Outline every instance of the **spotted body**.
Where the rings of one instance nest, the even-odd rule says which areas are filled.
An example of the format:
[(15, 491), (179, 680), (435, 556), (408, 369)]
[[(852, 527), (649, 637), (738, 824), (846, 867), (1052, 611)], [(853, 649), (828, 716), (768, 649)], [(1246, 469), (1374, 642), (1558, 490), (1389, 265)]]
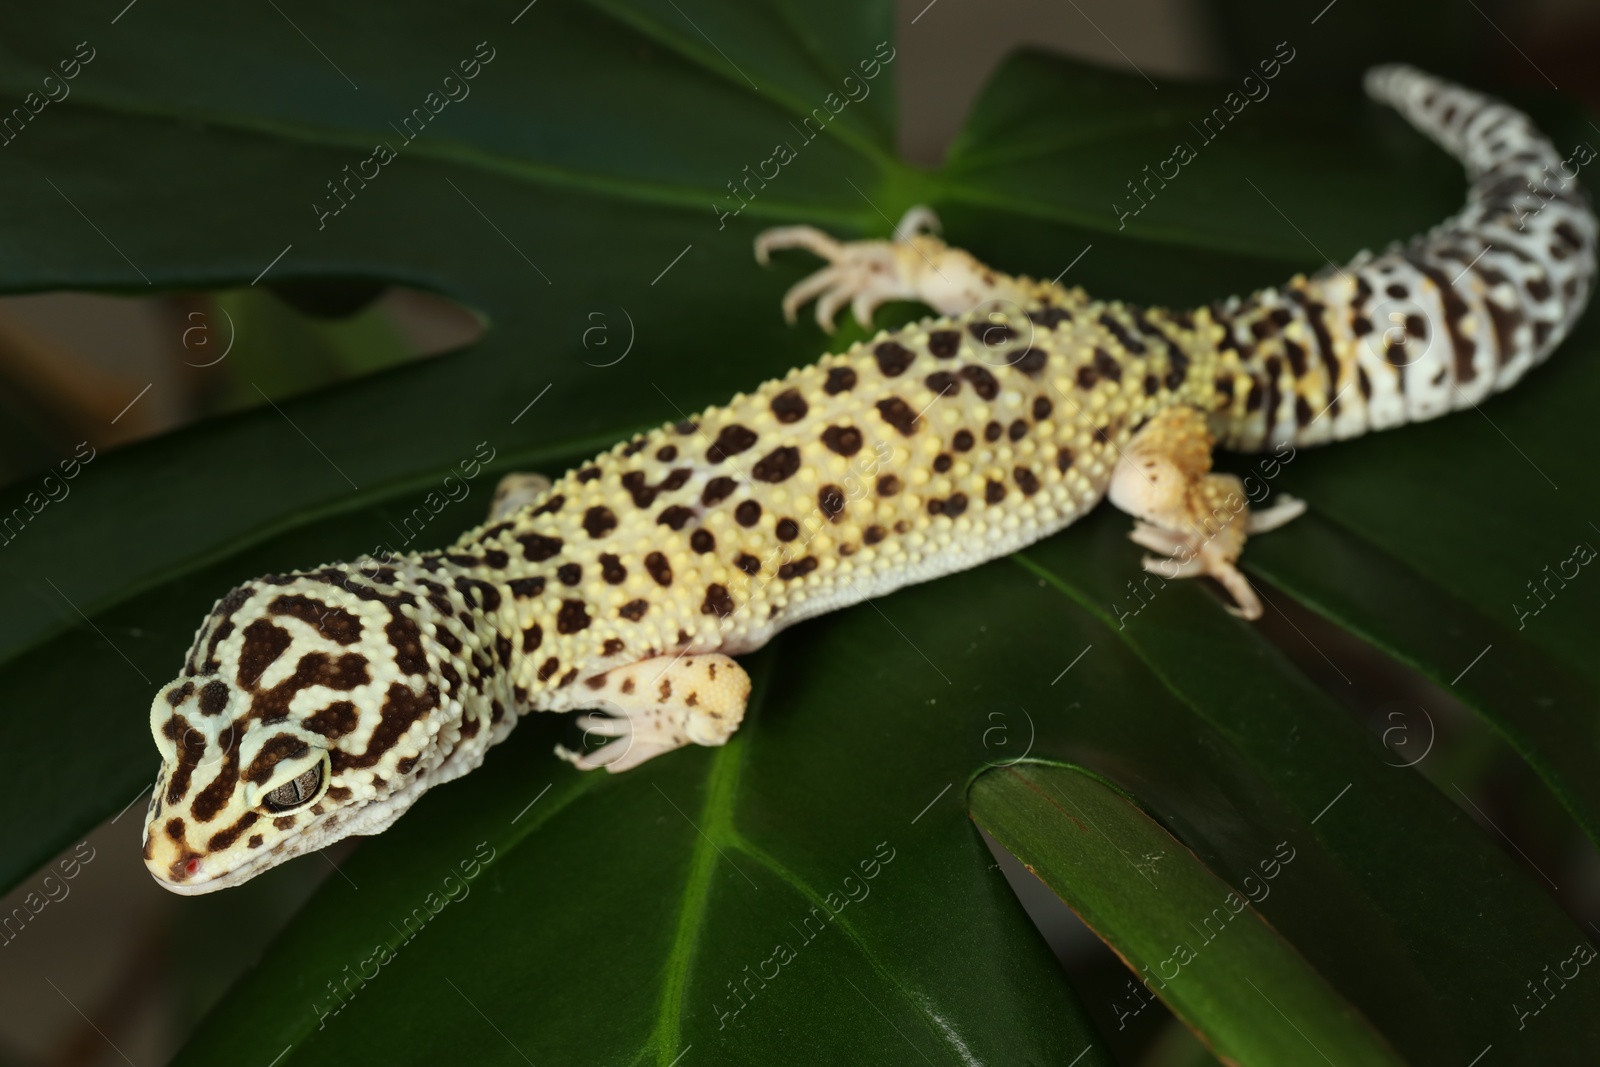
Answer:
[(823, 323), (847, 302), (864, 321), (883, 299), (921, 299), (941, 315), (852, 347), (692, 417), (627, 441), (547, 486), (536, 484), (446, 551), (333, 566), (253, 581), (227, 594), (202, 627), (182, 675), (155, 698), (151, 725), (164, 762), (147, 820), (146, 863), (163, 885), (188, 894), (222, 888), (345, 835), (379, 833), (428, 788), (472, 770), (525, 712), (601, 708), (612, 714), (580, 720), (613, 743), (568, 757), (581, 766), (624, 768), (686, 743), (721, 744), (738, 727), (750, 681), (734, 660), (800, 620), (1008, 553), (1067, 525), (1107, 496), (1140, 519), (1133, 536), (1183, 573), (1218, 576), (1248, 617), (1255, 597), (1234, 565), (1246, 537), (1299, 513), (1293, 504), (1209, 528), (1232, 484), (1209, 470), (1213, 443), (1246, 450), (1322, 442), (1440, 414), (1508, 386), (1548, 354), (1576, 320), (1593, 282), (1596, 225), (1573, 181), (1549, 182), (1562, 159), (1517, 111), (1404, 68), (1380, 68), (1367, 86), (1465, 161), (1473, 184), (1465, 211), (1411, 244), (1250, 297), (1182, 313), (1093, 301), (1080, 291), (999, 274), (926, 234), (844, 245), (806, 227), (768, 232), (757, 252), (803, 245), (831, 262), (787, 297), (787, 313), (815, 296)]

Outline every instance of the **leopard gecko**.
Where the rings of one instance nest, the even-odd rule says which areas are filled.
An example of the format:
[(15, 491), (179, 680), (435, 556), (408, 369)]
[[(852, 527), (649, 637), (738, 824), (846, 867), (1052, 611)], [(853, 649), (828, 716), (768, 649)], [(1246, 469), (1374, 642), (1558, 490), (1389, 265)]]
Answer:
[(1210, 472), (1213, 446), (1248, 451), (1339, 440), (1464, 408), (1512, 385), (1562, 341), (1584, 308), (1595, 270), (1596, 221), (1560, 155), (1521, 112), (1402, 65), (1370, 70), (1365, 88), (1462, 161), (1471, 180), (1465, 209), (1423, 236), (1275, 288), (1184, 312), (1093, 300), (1080, 290), (999, 273), (937, 238), (932, 211), (913, 208), (890, 239), (842, 242), (805, 225), (761, 233), (754, 250), (806, 249), (828, 263), (782, 299), (788, 319), (810, 300), (824, 329), (846, 304), (864, 326), (886, 300), (921, 301), (938, 316), (877, 336), (697, 414), (626, 441), (556, 480), (513, 474), (503, 482), (488, 522), (443, 550), (262, 577), (228, 592), (201, 626), (180, 676), (154, 697), (150, 726), (163, 762), (146, 817), (144, 860), (162, 886), (187, 895), (228, 887), (348, 835), (380, 833), (430, 788), (469, 772), (528, 711), (583, 711), (579, 725), (611, 743), (564, 755), (580, 767), (620, 771), (686, 744), (722, 745), (739, 726), (751, 684), (736, 658), (802, 620), (999, 557), (1061, 529), (1107, 498), (1136, 519), (1131, 535), (1165, 576), (1213, 576), (1248, 620), (1262, 609), (1236, 564), (1246, 538), (1293, 518), (1304, 506), (1289, 498), (1254, 514), (1229, 503), (1241, 499), (1238, 479)]

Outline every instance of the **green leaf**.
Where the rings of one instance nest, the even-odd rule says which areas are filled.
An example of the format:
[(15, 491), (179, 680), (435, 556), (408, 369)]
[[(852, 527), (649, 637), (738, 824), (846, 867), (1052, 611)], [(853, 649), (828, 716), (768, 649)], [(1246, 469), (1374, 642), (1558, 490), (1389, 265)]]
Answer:
[(972, 790), (973, 816), (1077, 912), (1139, 975), (1118, 1007), (1119, 1019), (1138, 1014), (1158, 997), (1206, 1039), (1211, 1051), (1225, 1061), (1248, 1065), (1324, 1061), (1379, 1065), (1402, 1062), (1360, 1014), (1338, 995), (1249, 903), (1255, 894), (1270, 895), (1272, 880), (1296, 858), (1287, 841), (1259, 861), (1260, 869), (1243, 890), (1232, 887), (1111, 786), (1078, 768), (1027, 763), (982, 774)]

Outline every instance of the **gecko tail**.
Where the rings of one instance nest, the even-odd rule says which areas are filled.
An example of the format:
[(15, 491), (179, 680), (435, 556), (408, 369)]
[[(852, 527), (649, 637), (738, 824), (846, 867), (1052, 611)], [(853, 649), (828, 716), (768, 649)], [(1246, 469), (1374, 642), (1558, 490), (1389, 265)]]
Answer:
[(1386, 64), (1368, 71), (1364, 88), (1461, 161), (1470, 180), (1465, 208), (1430, 231), (1373, 256), (1365, 251), (1343, 266), (1205, 309), (1222, 330), (1215, 351), (1217, 376), (1203, 385), (1214, 431), (1226, 447), (1248, 450), (1272, 449), (1286, 442), (1316, 444), (1434, 417), (1467, 407), (1509, 387), (1548, 356), (1573, 328), (1591, 295), (1596, 267), (1597, 222), (1575, 176), (1596, 154), (1582, 143), (1565, 158), (1525, 115), (1502, 102), (1406, 66)]

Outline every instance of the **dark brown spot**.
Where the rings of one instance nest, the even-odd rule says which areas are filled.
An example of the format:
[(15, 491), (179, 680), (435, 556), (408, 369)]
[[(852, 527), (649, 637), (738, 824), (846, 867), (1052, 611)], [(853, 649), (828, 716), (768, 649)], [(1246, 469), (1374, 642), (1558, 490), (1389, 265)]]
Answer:
[(569, 587), (577, 585), (581, 579), (582, 569), (578, 563), (567, 563), (557, 569), (556, 576), (561, 583)]
[(714, 583), (708, 586), (704, 600), (701, 607), (702, 614), (714, 615), (720, 618), (725, 618), (734, 612), (736, 606), (727, 588), (720, 584)]
[(998, 395), (999, 389), (998, 381), (986, 368), (975, 365), (968, 365), (959, 371), (960, 376), (969, 382), (980, 397), (985, 400), (992, 400)]
[(592, 620), (583, 601), (576, 599), (564, 599), (557, 615), (557, 632), (563, 634), (570, 634), (582, 631), (590, 626)]
[(1032, 407), (1033, 417), (1037, 420), (1041, 421), (1048, 418), (1052, 414), (1053, 408), (1052, 402), (1046, 397), (1040, 396), (1035, 399)]
[(583, 527), (591, 538), (601, 538), (615, 529), (618, 524), (618, 520), (610, 508), (603, 505), (596, 505), (587, 509), (582, 522)]
[(288, 631), (264, 619), (257, 619), (245, 627), (238, 660), (237, 682), (242, 688), (253, 689), (259, 683), (261, 676), (292, 644), (292, 639)]
[(968, 326), (968, 330), (975, 340), (984, 345), (991, 348), (1015, 339), (1017, 335), (1016, 331), (1007, 324), (982, 321), (973, 321)]
[(602, 655), (609, 657), (614, 656), (622, 652), (625, 646), (625, 642), (619, 638), (610, 638), (605, 641), (602, 648)]
[(520, 597), (532, 597), (542, 594), (547, 580), (543, 577), (513, 579), (508, 583), (513, 595)]
[(960, 380), (953, 374), (946, 371), (938, 371), (928, 375), (923, 382), (929, 390), (940, 396), (952, 395), (958, 393), (960, 389)]
[(836, 395), (841, 392), (852, 389), (857, 381), (857, 377), (853, 369), (845, 366), (840, 366), (829, 369), (824, 386), (824, 391), (829, 395)]
[(194, 683), (190, 681), (172, 689), (165, 694), (167, 700), (170, 706), (176, 707), (189, 698), (195, 688)]
[(785, 563), (780, 566), (777, 572), (778, 578), (785, 581), (805, 576), (816, 570), (819, 564), (815, 558), (809, 555), (798, 560)]
[(863, 533), (863, 540), (865, 544), (872, 545), (881, 542), (886, 536), (886, 531), (881, 525), (871, 525)]
[(622, 583), (627, 578), (627, 569), (616, 554), (606, 553), (599, 557), (602, 578), (609, 584), (617, 585)]
[(935, 471), (941, 473), (947, 472), (951, 467), (953, 463), (952, 457), (947, 453), (940, 453), (934, 460), (932, 466)]
[(1026, 313), (1031, 322), (1046, 328), (1054, 330), (1063, 322), (1070, 322), (1073, 318), (1069, 312), (1060, 308), (1048, 307), (1037, 310), (1031, 310)]
[(798, 535), (799, 531), (798, 524), (791, 518), (786, 517), (779, 520), (775, 527), (775, 534), (780, 541), (788, 542), (794, 540)]
[(703, 528), (698, 528), (691, 534), (690, 543), (692, 550), (699, 554), (709, 553), (715, 549), (716, 543), (715, 537), (710, 531)]
[(330, 740), (335, 740), (354, 731), (359, 724), (359, 715), (351, 701), (337, 701), (307, 717), (304, 723), (306, 730), (320, 734)]
[(317, 628), (320, 633), (339, 644), (348, 645), (358, 640), (362, 631), (361, 623), (358, 617), (344, 609), (330, 606), (322, 601), (299, 595), (278, 596), (268, 606), (269, 612), (296, 618)]
[(201, 712), (210, 715), (218, 714), (225, 710), (228, 702), (229, 692), (227, 685), (221, 681), (213, 680), (200, 689), (198, 705)]
[(760, 519), (762, 512), (760, 504), (753, 500), (747, 500), (740, 503), (735, 510), (735, 520), (742, 526), (748, 528), (754, 526)]
[(232, 795), (239, 780), (240, 760), (240, 740), (238, 728), (229, 726), (222, 730), (218, 737), (218, 744), (224, 755), (223, 763), (215, 778), (197, 794), (190, 809), (196, 820), (202, 823), (208, 822), (215, 818)]
[(1070, 448), (1062, 447), (1057, 449), (1056, 458), (1056, 463), (1058, 470), (1064, 473), (1070, 469), (1074, 460), (1074, 454)]
[(916, 412), (900, 397), (892, 397), (877, 402), (876, 407), (881, 417), (901, 434), (908, 436), (916, 431), (920, 423), (920, 419)]
[(1093, 365), (1096, 372), (1100, 377), (1113, 382), (1120, 382), (1123, 374), (1122, 364), (1110, 354), (1098, 347), (1093, 351)]
[(759, 558), (747, 553), (743, 553), (736, 559), (736, 565), (740, 570), (749, 575), (754, 575), (759, 572), (761, 564)]
[(784, 446), (775, 449), (757, 462), (751, 470), (752, 476), (758, 480), (771, 483), (782, 482), (799, 470), (801, 460), (799, 448), (791, 446)]
[(542, 562), (558, 554), (564, 548), (562, 539), (536, 534), (521, 535), (517, 540), (523, 547), (525, 558), (532, 562)]
[(578, 472), (577, 476), (579, 483), (586, 483), (598, 479), (601, 475), (601, 471), (596, 467), (589, 467), (583, 469)]
[(691, 520), (695, 517), (695, 513), (689, 508), (681, 505), (673, 505), (663, 510), (657, 517), (658, 524), (665, 525), (676, 531), (680, 530)]
[(991, 479), (986, 482), (985, 493), (985, 502), (991, 505), (1000, 503), (1004, 498), (1006, 494), (1006, 488), (1000, 483)]
[(852, 426), (829, 426), (822, 432), (821, 439), (826, 447), (837, 454), (848, 457), (857, 453), (862, 447), (863, 437), (859, 429)]
[[(260, 817), (259, 812), (249, 811), (244, 814), (231, 826), (213, 835), (207, 843), (208, 850), (214, 852), (226, 849), (232, 846)], [(262, 839), (258, 835), (251, 839), (258, 842)]]
[(1031, 347), (1011, 354), (1008, 361), (1013, 368), (1032, 377), (1036, 377), (1045, 366), (1048, 359), (1047, 354), (1042, 350)]
[(715, 441), (707, 450), (706, 458), (709, 463), (719, 463), (730, 456), (741, 453), (754, 445), (758, 439), (758, 435), (753, 431), (735, 422), (723, 428)]
[(830, 522), (837, 522), (846, 507), (846, 497), (843, 489), (836, 485), (829, 484), (819, 488), (818, 497), (819, 506)]
[(648, 609), (648, 602), (643, 599), (637, 599), (622, 605), (619, 609), (619, 615), (628, 620), (636, 622), (644, 616)]
[(1109, 312), (1104, 312), (1097, 321), (1128, 351), (1135, 354), (1144, 354), (1147, 350), (1145, 344), (1127, 330), (1126, 326)]
[(999, 440), (1003, 433), (1003, 428), (998, 421), (990, 421), (985, 427), (984, 434), (985, 440), (991, 442)]
[(937, 358), (946, 359), (956, 356), (959, 352), (961, 340), (959, 332), (952, 330), (937, 330), (929, 334), (928, 347), (930, 353)]
[(807, 414), (808, 406), (797, 388), (791, 388), (780, 393), (773, 398), (770, 404), (771, 409), (778, 422), (785, 424), (796, 422)]
[(896, 377), (903, 373), (910, 365), (915, 358), (913, 352), (896, 342), (886, 341), (875, 346), (874, 355), (881, 373), (887, 377)]
[(546, 682), (558, 672), (560, 667), (559, 659), (556, 657), (549, 657), (540, 667), (537, 673), (538, 680), (542, 682)]
[(1032, 495), (1040, 489), (1040, 483), (1036, 475), (1026, 467), (1019, 466), (1014, 468), (1013, 475), (1018, 486), (1025, 495)]
[(1016, 442), (1026, 436), (1028, 427), (1025, 421), (1021, 419), (1017, 419), (1012, 422), (1008, 428), (1007, 434), (1010, 441)]
[(878, 477), (876, 484), (877, 495), (884, 496), (893, 496), (901, 491), (902, 484), (898, 477), (892, 474), (888, 474)]
[(710, 507), (715, 505), (730, 496), (738, 484), (732, 477), (720, 476), (710, 480), (706, 485), (702, 493), (701, 501), (703, 505)]
[(670, 564), (665, 555), (660, 552), (653, 552), (645, 557), (645, 567), (650, 576), (660, 585), (664, 587), (672, 585), (673, 573)]
[(630, 471), (623, 475), (620, 480), (622, 485), (628, 490), (635, 505), (641, 508), (648, 507), (653, 503), (658, 492), (657, 488), (648, 484), (646, 474), (642, 471)]
[(530, 512), (531, 516), (537, 516), (556, 513), (563, 507), (566, 501), (564, 495), (556, 494), (547, 499), (544, 503)]

